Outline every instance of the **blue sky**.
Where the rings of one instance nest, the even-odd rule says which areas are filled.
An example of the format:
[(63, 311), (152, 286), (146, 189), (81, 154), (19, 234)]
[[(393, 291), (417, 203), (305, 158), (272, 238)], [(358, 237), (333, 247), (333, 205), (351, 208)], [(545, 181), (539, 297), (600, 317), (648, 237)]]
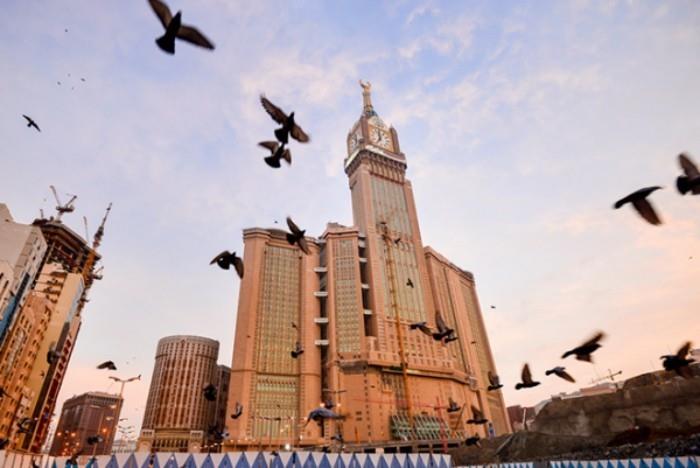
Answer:
[[(610, 334), (595, 366), (571, 362), (567, 366), (583, 385), (610, 368), (630, 376), (659, 367), (658, 357), (691, 338), (700, 343), (699, 296), (692, 289), (700, 280), (700, 198), (680, 198), (673, 188), (679, 151), (689, 151), (700, 163), (700, 28), (700, 5), (695, 1), (447, 2), (236, 2), (228, 0), (171, 0), (172, 10), (183, 9), (183, 21), (199, 26), (218, 47), (213, 53), (178, 42), (176, 56), (163, 55), (152, 42), (162, 31), (146, 1), (98, 2), (75, 0), (32, 2), (9, 0), (0, 19), (0, 196), (18, 220), (27, 221), (53, 205), (48, 186), (79, 195), (76, 212), (64, 220), (81, 233), (81, 215), (88, 216), (92, 233), (108, 201), (115, 202), (103, 244), (105, 279), (94, 287), (60, 400), (86, 390), (116, 390), (94, 365), (106, 358), (116, 359), (122, 377), (142, 373), (145, 380), (127, 389), (126, 416), (139, 427), (158, 338), (171, 334), (199, 334), (221, 341), (220, 363), (230, 364), (238, 293), (238, 280), (208, 265), (210, 258), (224, 248), (242, 251), (241, 228), (270, 225), (290, 214), (311, 233), (321, 234), (327, 221), (352, 222), (350, 196), (342, 166), (347, 132), (362, 111), (358, 78), (372, 81), (375, 109), (395, 126), (408, 161), (424, 242), (474, 274), (508, 404), (532, 404), (554, 393), (578, 388), (555, 380), (525, 393), (511, 390), (525, 359), (537, 374), (559, 362), (558, 355), (599, 328)], [(294, 164), (274, 172), (265, 165), (256, 142), (271, 135), (272, 123), (256, 101), (262, 91), (286, 110), (295, 110), (313, 143), (293, 148)], [(653, 196), (665, 222), (660, 228), (647, 225), (628, 209), (612, 211), (612, 202), (639, 187), (658, 184), (667, 188)], [(23, 126), (22, 113), (32, 116), (43, 129), (41, 135)]]

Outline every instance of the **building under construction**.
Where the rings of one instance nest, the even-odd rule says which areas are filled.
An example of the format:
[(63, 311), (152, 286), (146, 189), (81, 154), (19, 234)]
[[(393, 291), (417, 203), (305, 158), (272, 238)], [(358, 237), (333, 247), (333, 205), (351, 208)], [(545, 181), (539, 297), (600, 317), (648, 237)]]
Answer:
[[(478, 434), (482, 437), (511, 431), (501, 391), (488, 391), (488, 374), (497, 374), (475, 289), (474, 275), (460, 268), (422, 242), (411, 184), (405, 177), (406, 157), (400, 150), (397, 132), (382, 121), (373, 108), (369, 84), (363, 84), (364, 112), (348, 133), (345, 168), (351, 190), (354, 224), (348, 227), (332, 222), (318, 239), (307, 238), (309, 255), (288, 243), (284, 232), (276, 229), (251, 228), (243, 231), (245, 275), (241, 282), (228, 404), (230, 415), (239, 403), (244, 407), (241, 417), (228, 420), (228, 451), (260, 446), (318, 446), (339, 443), (367, 446), (395, 443), (405, 445), (446, 443)], [(322, 404), (332, 409), (340, 418), (318, 423), (304, 419), (309, 412)], [(474, 406), (488, 422), (468, 424)], [(429, 336), (447, 328), (455, 331), (438, 337)], [(293, 359), (291, 350), (304, 351)]]

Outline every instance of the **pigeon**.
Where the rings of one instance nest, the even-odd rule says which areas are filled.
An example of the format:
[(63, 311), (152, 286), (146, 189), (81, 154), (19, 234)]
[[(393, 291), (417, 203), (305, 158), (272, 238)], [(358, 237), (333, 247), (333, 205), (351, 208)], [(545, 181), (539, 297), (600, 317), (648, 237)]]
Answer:
[(450, 396), (449, 398), (449, 403), (447, 409), (447, 413), (451, 413), (459, 411), (462, 407), (456, 403)]
[(414, 288), (414, 285), (411, 279), (409, 278), (408, 277), (406, 284), (406, 286), (413, 288)]
[(9, 442), (10, 442), (8, 438), (0, 438), (0, 450), (2, 450), (6, 448), (9, 444)]
[(397, 237), (397, 238), (393, 240), (394, 244), (394, 245), (398, 245), (400, 243), (401, 239), (401, 237)]
[(288, 226), (291, 232), (286, 234), (287, 241), (291, 245), (297, 244), (305, 254), (309, 254), (310, 252), (307, 244), (305, 238), (305, 230), (301, 230), (292, 220), (291, 217), (287, 217), (286, 220)]
[(106, 369), (111, 370), (116, 372), (117, 368), (113, 361), (109, 360), (102, 363), (97, 366), (97, 369)]
[(212, 384), (208, 384), (203, 390), (203, 394), (205, 399), (209, 401), (215, 401), (217, 397), (217, 391), (216, 387)]
[(236, 251), (232, 253), (226, 250), (219, 254), (213, 259), (211, 260), (210, 265), (216, 263), (221, 269), (228, 270), (232, 264), (233, 265), (240, 279), (242, 279), (244, 275), (244, 267), (243, 260), (236, 255)]
[(565, 367), (558, 366), (551, 369), (545, 371), (545, 375), (549, 376), (549, 375), (553, 374), (559, 377), (572, 383), (575, 383), (575, 379), (568, 373), (565, 371)]
[(683, 176), (679, 176), (676, 180), (676, 186), (679, 192), (684, 195), (691, 191), (693, 195), (700, 194), (700, 172), (697, 167), (686, 153), (681, 153), (678, 157), (680, 165), (685, 175)]
[(312, 410), (307, 417), (307, 421), (305, 427), (311, 420), (321, 423), (327, 419), (344, 419), (344, 416), (339, 415), (331, 410), (323, 407), (319, 407)]
[(270, 156), (265, 157), (264, 160), (267, 165), (273, 168), (280, 168), (282, 158), (286, 161), (288, 165), (291, 165), (292, 159), (290, 150), (283, 144), (280, 145), (277, 141), (263, 141), (258, 143), (258, 145), (269, 150), (270, 152)]
[(433, 332), (431, 328), (427, 325), (427, 322), (423, 321), (422, 322), (418, 322), (412, 323), (409, 325), (410, 330), (414, 330), (418, 329), (419, 330), (426, 335), (431, 337), (433, 336)]
[(237, 401), (234, 409), (234, 413), (230, 415), (232, 419), (237, 419), (242, 415), (243, 409), (243, 405), (242, 405)]
[(437, 332), (433, 332), (433, 337), (436, 341), (440, 341), (453, 335), (454, 331), (453, 329), (449, 328), (442, 318), (440, 313), (436, 311), (436, 323), (438, 330)]
[(83, 83), (84, 81), (85, 83), (86, 79), (81, 77), (80, 79)]
[(472, 417), (471, 419), (467, 420), (467, 424), (472, 424), (479, 425), (486, 424), (488, 421), (484, 416), (482, 412), (477, 408), (475, 406), (471, 405)]
[(291, 357), (295, 359), (299, 357), (300, 355), (304, 353), (304, 349), (301, 346), (300, 342), (298, 340), (295, 344), (295, 349), (291, 351)]
[(104, 441), (103, 437), (99, 435), (95, 435), (87, 438), (87, 441), (88, 445), (93, 445), (98, 444)]
[(492, 391), (497, 390), (503, 387), (504, 386), (500, 383), (500, 379), (499, 376), (494, 374), (490, 371), (488, 373), (489, 386), (487, 387), (487, 391)]
[(453, 335), (445, 338), (444, 343), (447, 344), (458, 339), (458, 336)]
[(691, 378), (693, 374), (691, 370), (688, 366), (695, 360), (691, 358), (686, 358), (691, 347), (691, 342), (686, 342), (677, 352), (676, 354), (661, 356), (663, 366), (666, 371), (674, 371), (679, 375), (685, 378)]
[(627, 203), (631, 203), (635, 210), (648, 222), (653, 225), (660, 225), (662, 222), (649, 201), (646, 199), (650, 194), (657, 190), (662, 189), (660, 186), (653, 186), (640, 189), (615, 202), (614, 209), (618, 209)]
[(298, 331), (298, 327), (295, 322), (292, 321), (291, 324), (292, 328), (297, 329)]
[(26, 115), (22, 114), (22, 116), (26, 119), (27, 123), (27, 127), (33, 127), (39, 132), (41, 132), (40, 128), (32, 118)]
[(530, 369), (527, 363), (522, 368), (521, 378), (522, 382), (517, 383), (515, 387), (516, 390), (520, 390), (522, 388), (531, 388), (541, 384), (539, 382), (533, 381)]
[(562, 359), (563, 359), (571, 355), (575, 355), (577, 360), (585, 361), (591, 363), (593, 362), (591, 354), (602, 346), (598, 342), (606, 336), (603, 332), (599, 332), (590, 339), (581, 345), (573, 349), (566, 352), (562, 355)]
[(165, 3), (159, 0), (149, 0), (150, 5), (163, 26), (166, 30), (163, 36), (155, 40), (158, 47), (165, 52), (171, 54), (175, 54), (175, 39), (178, 38), (184, 40), (200, 47), (212, 50), (215, 48), (211, 41), (204, 36), (200, 31), (193, 27), (182, 24), (180, 11), (173, 17), (169, 8)]
[(36, 462), (34, 458), (32, 458), (31, 461), (32, 468), (40, 468), (40, 465)]
[(465, 445), (468, 446), (476, 446), (480, 448), (481, 447), (480, 438), (480, 437), (477, 433), (476, 435), (469, 437), (465, 440)]
[(6, 393), (3, 387), (0, 387), (0, 399), (4, 397), (6, 394)]
[(491, 305), (490, 307), (491, 309), (495, 309), (497, 308), (493, 305)]
[(18, 430), (19, 433), (27, 434), (31, 432), (32, 427), (35, 421), (28, 417), (23, 417), (17, 422)]
[(300, 126), (296, 124), (294, 112), (292, 112), (288, 115), (278, 107), (276, 106), (263, 95), (261, 95), (260, 100), (263, 107), (274, 121), (282, 125), (282, 127), (275, 130), (275, 136), (278, 141), (283, 144), (288, 144), (290, 134), (294, 139), (302, 143), (306, 143), (310, 141), (310, 137), (304, 132)]
[(61, 357), (61, 353), (56, 351), (55, 348), (55, 343), (52, 343), (46, 357), (48, 364), (52, 365), (57, 362), (60, 357)]

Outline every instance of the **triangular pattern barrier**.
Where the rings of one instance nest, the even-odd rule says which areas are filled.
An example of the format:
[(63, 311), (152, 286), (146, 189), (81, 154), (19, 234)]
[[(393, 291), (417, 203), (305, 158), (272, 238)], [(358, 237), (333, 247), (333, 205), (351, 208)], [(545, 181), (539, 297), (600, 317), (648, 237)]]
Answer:
[[(667, 457), (611, 460), (577, 460), (549, 462), (547, 468), (699, 468), (698, 460), (700, 457), (690, 456), (684, 457)], [(534, 468), (534, 463), (511, 463), (507, 464), (475, 465), (458, 465), (453, 468)], [(428, 461), (431, 455), (419, 454), (414, 468), (432, 468)], [(436, 465), (443, 462), (435, 460)], [(409, 468), (405, 464), (402, 468)], [(426, 455), (425, 459), (422, 458)]]

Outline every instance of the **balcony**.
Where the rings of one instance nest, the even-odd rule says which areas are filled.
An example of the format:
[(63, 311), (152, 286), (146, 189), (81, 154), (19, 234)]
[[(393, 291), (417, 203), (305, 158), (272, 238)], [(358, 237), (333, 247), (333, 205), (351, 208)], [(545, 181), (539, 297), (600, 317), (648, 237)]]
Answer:
[(328, 324), (329, 322), (329, 318), (327, 317), (315, 317), (314, 319), (314, 323), (319, 324)]
[(328, 296), (328, 292), (326, 291), (316, 291), (313, 293), (315, 297), (320, 298), (327, 298)]
[(327, 273), (328, 270), (327, 267), (323, 266), (313, 267), (313, 271), (317, 273), (323, 273), (323, 274)]
[(367, 261), (367, 258), (365, 257), (359, 257), (359, 262), (361, 263), (365, 263), (366, 265)]
[(329, 345), (329, 341), (326, 339), (318, 339), (314, 341), (314, 344), (317, 346), (327, 346)]
[(363, 312), (365, 316), (371, 316), (373, 313), (371, 309), (364, 309)]
[(370, 288), (369, 284), (365, 283), (362, 283), (361, 286), (362, 289), (365, 290), (369, 290)]

